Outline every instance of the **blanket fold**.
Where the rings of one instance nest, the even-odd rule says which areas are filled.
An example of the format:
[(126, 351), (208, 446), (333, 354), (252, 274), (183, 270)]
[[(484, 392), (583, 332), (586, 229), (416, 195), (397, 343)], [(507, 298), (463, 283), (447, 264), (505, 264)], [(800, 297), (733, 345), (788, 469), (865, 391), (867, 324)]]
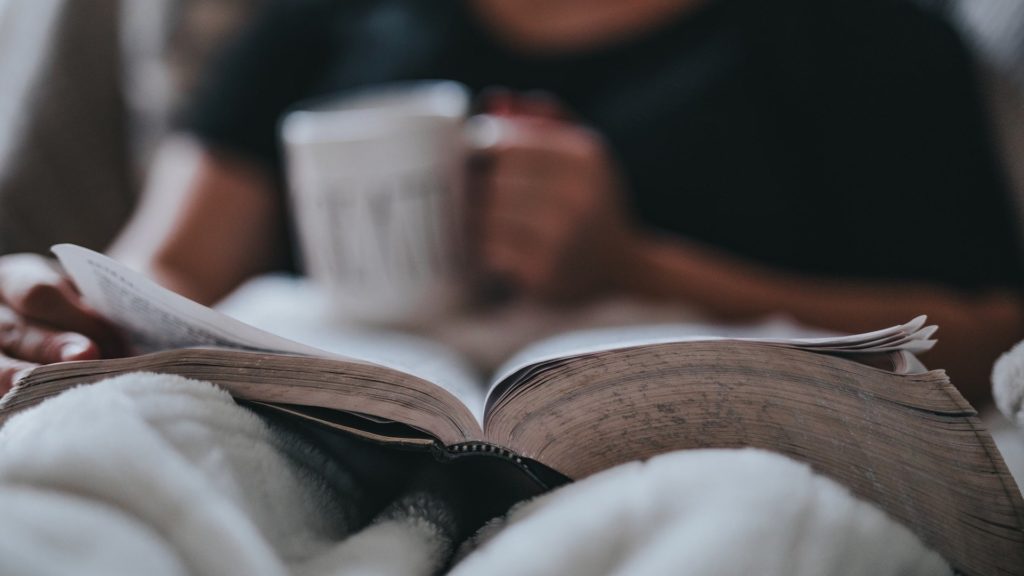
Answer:
[(949, 568), (906, 529), (805, 466), (774, 454), (755, 450), (682, 452), (616, 468), (523, 504), (464, 544), (452, 568), (454, 549), (488, 513), (477, 496), (502, 489), (488, 480), (467, 481), (416, 458), (364, 450), (343, 440), (328, 443), (303, 428), (267, 420), (236, 404), (226, 393), (209, 384), (166, 375), (131, 374), (72, 390), (10, 419), (0, 433), (0, 574), (286, 575), (431, 575), (451, 569), (456, 576), (479, 574), (642, 574), (883, 575), (950, 574)]

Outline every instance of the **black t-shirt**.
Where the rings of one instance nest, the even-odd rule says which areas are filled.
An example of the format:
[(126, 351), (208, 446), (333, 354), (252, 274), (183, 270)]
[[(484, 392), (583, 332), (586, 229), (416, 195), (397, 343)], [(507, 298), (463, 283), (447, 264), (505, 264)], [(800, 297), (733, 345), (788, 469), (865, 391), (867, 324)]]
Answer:
[(551, 92), (606, 138), (626, 180), (631, 206), (639, 220), (649, 226), (784, 269), (829, 276), (928, 280), (970, 289), (1000, 285), (1018, 288), (1024, 276), (1008, 189), (998, 165), (968, 56), (955, 34), (943, 22), (900, 0), (714, 0), (701, 10), (667, 21), (645, 34), (582, 53), (548, 56), (517, 53), (489, 36), (464, 0), (268, 0), (264, 10), (213, 70), (185, 116), (186, 126), (210, 146), (243, 155), (280, 173), (279, 119), (294, 103), (384, 81), (433, 78), (455, 79), (477, 92), (493, 85)]

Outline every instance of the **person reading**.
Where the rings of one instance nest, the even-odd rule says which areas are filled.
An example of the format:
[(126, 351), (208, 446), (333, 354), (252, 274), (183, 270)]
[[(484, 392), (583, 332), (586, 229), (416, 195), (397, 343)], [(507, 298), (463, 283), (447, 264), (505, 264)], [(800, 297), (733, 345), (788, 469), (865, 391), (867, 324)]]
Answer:
[[(518, 297), (567, 305), (611, 292), (642, 300), (689, 303), (726, 322), (783, 311), (802, 323), (857, 333), (925, 314), (942, 328), (940, 343), (925, 361), (948, 370), (967, 396), (984, 399), (991, 361), (1022, 336), (1021, 261), (1006, 185), (996, 160), (968, 56), (953, 32), (931, 14), (900, 0), (644, 0), (639, 2), (454, 0), (444, 2), (289, 0), (269, 3), (213, 71), (186, 116), (188, 179), (157, 183), (113, 251), (174, 290), (202, 303), (214, 303), (248, 278), (266, 271), (292, 267), (276, 130), (280, 115), (297, 101), (379, 82), (421, 78), (454, 78), (478, 94), (481, 109), (511, 128), (472, 161), (477, 265)], [(63, 275), (38, 257), (18, 255), (0, 259), (1, 388), (31, 364), (118, 354), (116, 333), (84, 305)]]

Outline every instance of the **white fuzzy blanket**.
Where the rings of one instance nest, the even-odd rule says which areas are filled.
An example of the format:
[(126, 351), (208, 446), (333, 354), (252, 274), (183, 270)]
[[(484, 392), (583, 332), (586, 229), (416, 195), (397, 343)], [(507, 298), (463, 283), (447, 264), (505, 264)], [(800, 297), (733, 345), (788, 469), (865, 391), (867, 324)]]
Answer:
[[(0, 574), (84, 574), (339, 575), (427, 575), (448, 569), (456, 544), (428, 497), (400, 498), (361, 521), (359, 485), (343, 467), (294, 434), (275, 430), (213, 386), (170, 376), (129, 375), (69, 392), (9, 421), (0, 431)], [(517, 507), (506, 518), (493, 521), (460, 550), (452, 575), (633, 575), (683, 573), (693, 575), (949, 575), (949, 568), (904, 528), (803, 465), (765, 451), (684, 451), (610, 470)]]

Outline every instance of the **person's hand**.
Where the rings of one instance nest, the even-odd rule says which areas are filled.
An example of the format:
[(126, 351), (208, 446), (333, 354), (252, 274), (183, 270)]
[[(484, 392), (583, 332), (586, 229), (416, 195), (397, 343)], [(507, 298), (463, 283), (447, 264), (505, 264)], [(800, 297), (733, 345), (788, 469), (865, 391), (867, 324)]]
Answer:
[(22, 372), (37, 365), (63, 361), (93, 359), (120, 353), (122, 345), (118, 334), (115, 329), (82, 303), (81, 298), (74, 286), (59, 270), (55, 263), (36, 255), (28, 254), (0, 256), (0, 395), (9, 390)]
[(485, 273), (509, 283), (516, 292), (527, 297), (561, 300), (590, 296), (611, 289), (632, 245), (633, 231), (624, 206), (621, 185), (611, 153), (601, 135), (566, 118), (555, 103), (547, 99), (519, 100), (517, 105), (499, 106), (494, 114), (473, 118), (477, 160), (470, 191), (475, 204), (473, 215), (478, 260)]

